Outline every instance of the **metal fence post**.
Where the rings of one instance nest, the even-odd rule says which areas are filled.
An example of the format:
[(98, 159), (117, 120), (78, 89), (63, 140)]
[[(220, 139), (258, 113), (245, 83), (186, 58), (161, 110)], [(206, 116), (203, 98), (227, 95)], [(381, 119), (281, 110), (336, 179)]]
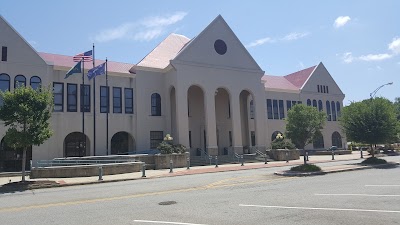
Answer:
[(308, 151), (305, 151), (306, 157), (306, 161), (309, 161), (309, 155)]
[(361, 158), (365, 158), (363, 156), (363, 152), (361, 146), (360, 149)]
[(336, 159), (334, 157), (335, 153), (333, 149), (332, 152), (332, 160)]
[(218, 159), (216, 155), (215, 157), (215, 166), (217, 169), (218, 165)]
[(241, 157), (241, 166), (244, 166), (244, 158), (242, 154)]
[(211, 160), (212, 162), (212, 157), (213, 156), (209, 155), (209, 162), (210, 166), (212, 163)]
[(145, 172), (146, 168), (146, 164), (144, 162), (142, 165), (142, 176), (143, 178), (146, 177)]
[(173, 162), (171, 158), (170, 163), (170, 172), (168, 173), (173, 173)]
[(187, 157), (187, 169), (190, 169), (190, 159), (191, 158)]
[(289, 156), (288, 149), (285, 153), (286, 159), (286, 163), (290, 162), (289, 161)]
[(99, 176), (98, 180), (101, 181), (104, 179), (102, 178), (103, 176), (103, 167), (101, 166), (99, 166)]

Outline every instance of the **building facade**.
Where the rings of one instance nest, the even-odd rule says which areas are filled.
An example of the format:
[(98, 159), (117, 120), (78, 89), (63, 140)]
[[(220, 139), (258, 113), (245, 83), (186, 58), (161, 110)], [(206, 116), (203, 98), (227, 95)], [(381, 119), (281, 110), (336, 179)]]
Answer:
[[(176, 34), (171, 34), (165, 39), (137, 64), (108, 62), (108, 76), (99, 76), (93, 81), (84, 76), (84, 86), (81, 74), (76, 74), (64, 79), (68, 70), (76, 64), (71, 56), (37, 52), (0, 15), (0, 46), (2, 46), (2, 59), (0, 63), (0, 90), (12, 90), (18, 85), (29, 85), (35, 88), (42, 86), (52, 86), (54, 95), (54, 111), (50, 122), (55, 134), (41, 146), (32, 146), (27, 159), (32, 159), (34, 163), (39, 160), (60, 157), (102, 155), (132, 153), (156, 148), (166, 134), (171, 134), (175, 142), (189, 147), (191, 155), (220, 155), (236, 153), (254, 153), (255, 149), (266, 150), (278, 132), (284, 133), (285, 127), (284, 119), (292, 105), (301, 103), (314, 106), (327, 113), (327, 121), (320, 139), (306, 148), (317, 149), (327, 148), (333, 145), (343, 148), (346, 141), (337, 121), (343, 104), (344, 95), (322, 63), (286, 76), (274, 76), (266, 75), (221, 16), (213, 20), (199, 35), (192, 39)], [(20, 170), (20, 151), (11, 150), (2, 139), (0, 151), (0, 171)], [(0, 138), (4, 137), (6, 130), (3, 123), (0, 127)], [(92, 62), (85, 62), (85, 70), (92, 68)], [(105, 61), (95, 60), (95, 66)]]

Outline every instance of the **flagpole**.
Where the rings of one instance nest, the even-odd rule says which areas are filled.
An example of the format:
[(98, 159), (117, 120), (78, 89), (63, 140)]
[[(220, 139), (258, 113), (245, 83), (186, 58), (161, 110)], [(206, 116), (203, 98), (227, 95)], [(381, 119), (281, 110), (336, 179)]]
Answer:
[(106, 119), (106, 153), (108, 156), (109, 152), (109, 119), (110, 101), (110, 92), (108, 84), (108, 61), (106, 57), (106, 65), (105, 63), (106, 69), (106, 80), (107, 98), (107, 102)]
[[(93, 100), (94, 104), (93, 115), (93, 138), (94, 136), (93, 149), (94, 147), (93, 155), (96, 156), (96, 81), (95, 83), (96, 75), (93, 80)], [(92, 51), (93, 57), (93, 69), (95, 66), (95, 47), (93, 42), (93, 53)]]
[(84, 142), (84, 147), (85, 155), (86, 157), (86, 141), (85, 128), (84, 111), (85, 111), (84, 106), (84, 100), (85, 90), (84, 73), (84, 57), (82, 55), (82, 79), (81, 96), (81, 102), (82, 120), (82, 130)]

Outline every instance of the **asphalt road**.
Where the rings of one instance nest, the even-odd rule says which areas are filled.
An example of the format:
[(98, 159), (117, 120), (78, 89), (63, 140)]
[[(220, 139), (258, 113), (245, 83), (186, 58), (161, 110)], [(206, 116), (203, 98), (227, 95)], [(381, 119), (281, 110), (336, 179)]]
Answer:
[[(275, 176), (271, 173), (285, 168), (271, 168), (162, 178), (79, 186), (45, 189), (15, 193), (0, 194), (0, 224), (38, 224), (42, 225), (59, 224), (83, 224), (87, 225), (102, 224), (128, 224), (132, 225), (155, 224), (206, 224), (210, 225), (229, 224), (332, 224), (400, 224), (400, 167), (389, 169), (375, 169), (329, 174), (321, 176), (293, 178)], [(390, 161), (400, 161), (400, 157), (388, 157)], [(350, 163), (346, 162), (335, 162), (330, 164)]]

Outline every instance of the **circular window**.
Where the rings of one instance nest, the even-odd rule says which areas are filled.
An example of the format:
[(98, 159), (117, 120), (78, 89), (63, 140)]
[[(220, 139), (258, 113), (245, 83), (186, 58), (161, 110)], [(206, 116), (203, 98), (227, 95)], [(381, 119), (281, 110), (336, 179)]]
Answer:
[(226, 43), (222, 40), (218, 39), (219, 40), (216, 40), (214, 44), (214, 48), (217, 53), (221, 55), (224, 55), (227, 51), (227, 47)]

